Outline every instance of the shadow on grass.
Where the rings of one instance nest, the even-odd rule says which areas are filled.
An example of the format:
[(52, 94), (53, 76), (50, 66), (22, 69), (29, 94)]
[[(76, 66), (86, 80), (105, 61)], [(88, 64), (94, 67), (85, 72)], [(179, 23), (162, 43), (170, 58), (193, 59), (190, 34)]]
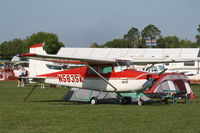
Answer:
[(51, 105), (84, 105), (89, 103), (85, 102), (70, 102), (72, 101), (68, 102), (67, 102), (63, 100), (43, 100), (41, 101), (27, 101), (30, 102), (34, 102), (38, 103), (36, 102), (41, 103), (51, 103)]
[[(87, 105), (91, 104), (89, 102), (73, 101), (56, 100), (55, 100), (40, 100), (36, 101), (25, 101), (28, 102), (43, 103), (47, 103), (51, 105), (59, 105), (57, 106), (62, 105)], [(172, 103), (172, 101), (170, 101), (167, 103), (163, 103), (159, 100), (152, 100), (148, 102), (144, 102), (142, 106), (164, 106), (162, 107), (173, 105), (187, 104), (187, 103), (184, 102), (186, 101), (177, 101), (177, 103), (175, 104)], [(114, 103), (106, 103), (102, 102), (104, 103), (97, 103), (100, 105), (112, 104), (117, 105), (121, 105), (123, 106), (130, 105), (130, 104), (126, 104)], [(200, 103), (199, 101), (191, 101), (189, 104), (196, 103)], [(137, 102), (133, 102), (135, 103), (131, 103), (131, 106), (132, 105), (133, 105), (137, 106)]]
[[(51, 105), (59, 105), (57, 106), (62, 105), (90, 105), (90, 104), (89, 102), (73, 101), (56, 100), (55, 100), (43, 100), (39, 101), (26, 101), (29, 102), (44, 103), (49, 103)], [(161, 104), (160, 101), (152, 101), (150, 102), (146, 102), (141, 106), (167, 106), (171, 104), (172, 103), (165, 104)], [(102, 103), (98, 103), (98, 105), (106, 105), (110, 104), (115, 105), (120, 105), (124, 106), (129, 105), (133, 105), (137, 106), (139, 105), (135, 102), (134, 102), (130, 104), (126, 104), (114, 103), (110, 103), (100, 102)]]

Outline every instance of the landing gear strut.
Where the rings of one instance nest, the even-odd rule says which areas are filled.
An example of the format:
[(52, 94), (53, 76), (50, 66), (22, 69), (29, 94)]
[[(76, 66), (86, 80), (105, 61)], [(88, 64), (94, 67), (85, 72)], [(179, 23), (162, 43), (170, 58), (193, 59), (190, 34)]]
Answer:
[(132, 98), (130, 97), (123, 97), (120, 102), (122, 103), (120, 104), (131, 104), (132, 102)]

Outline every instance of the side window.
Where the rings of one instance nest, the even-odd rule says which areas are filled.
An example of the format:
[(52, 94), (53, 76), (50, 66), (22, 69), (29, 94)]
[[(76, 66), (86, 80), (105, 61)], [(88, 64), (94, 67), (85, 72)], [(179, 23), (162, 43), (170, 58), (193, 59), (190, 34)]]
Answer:
[(99, 67), (99, 72), (103, 74), (111, 73), (112, 71), (112, 67), (110, 66), (106, 66), (102, 67)]
[[(87, 72), (89, 74), (96, 74), (89, 68), (88, 67)], [(97, 67), (91, 67), (96, 71), (97, 71)]]
[(121, 72), (122, 70), (123, 69), (119, 66), (114, 66), (115, 73), (116, 72)]
[(184, 62), (184, 66), (195, 66), (195, 62), (193, 61), (189, 62)]

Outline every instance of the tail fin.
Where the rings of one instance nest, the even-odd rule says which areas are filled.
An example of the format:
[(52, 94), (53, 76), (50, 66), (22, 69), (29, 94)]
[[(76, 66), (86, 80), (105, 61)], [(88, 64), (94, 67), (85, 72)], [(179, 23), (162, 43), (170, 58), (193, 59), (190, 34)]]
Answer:
[[(37, 77), (35, 76), (40, 75), (52, 72), (59, 71), (57, 70), (53, 70), (48, 68), (46, 64), (53, 64), (52, 62), (42, 61), (31, 59), (29, 61), (29, 76), (32, 77)], [(43, 49), (44, 43), (39, 43), (41, 44), (34, 45), (30, 47), (30, 53), (34, 53), (38, 54), (47, 55), (46, 51)]]
[(41, 44), (34, 45), (30, 47), (30, 53), (42, 54), (47, 55), (46, 51), (43, 49), (43, 45), (44, 47), (45, 43), (39, 43)]

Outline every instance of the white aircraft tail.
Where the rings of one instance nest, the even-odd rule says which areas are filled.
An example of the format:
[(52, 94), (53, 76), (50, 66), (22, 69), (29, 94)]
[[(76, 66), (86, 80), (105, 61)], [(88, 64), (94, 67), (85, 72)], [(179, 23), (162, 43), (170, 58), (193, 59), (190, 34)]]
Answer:
[[(48, 68), (46, 64), (54, 64), (51, 62), (37, 60), (31, 59), (29, 61), (29, 77), (37, 77), (35, 76), (40, 75), (52, 72), (59, 71), (57, 70), (53, 70), (49, 68)], [(30, 53), (34, 53), (42, 55), (47, 55), (46, 51), (43, 49), (44, 43), (39, 44), (35, 45), (34, 45), (30, 47)]]
[(43, 43), (39, 43), (41, 44), (34, 45), (30, 47), (29, 53), (31, 53), (42, 54), (47, 55), (46, 51), (43, 49), (43, 46), (46, 44)]

